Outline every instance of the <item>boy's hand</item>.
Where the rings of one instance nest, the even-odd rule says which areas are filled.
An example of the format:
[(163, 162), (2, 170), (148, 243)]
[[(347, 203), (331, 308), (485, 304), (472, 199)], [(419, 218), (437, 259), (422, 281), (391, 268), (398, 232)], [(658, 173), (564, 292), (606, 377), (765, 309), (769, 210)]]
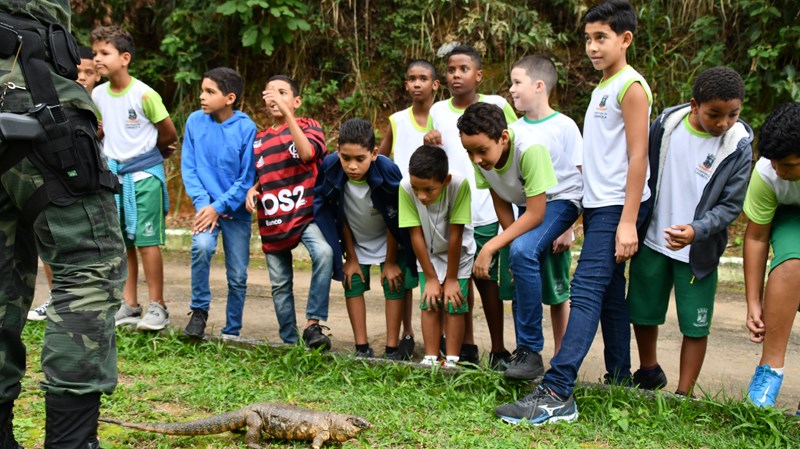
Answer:
[(290, 117), (293, 113), (278, 92), (279, 91), (272, 86), (270, 86), (262, 92), (262, 98), (264, 99), (267, 109), (271, 110), (273, 106), (277, 107), (278, 109), (284, 117)]
[(457, 279), (446, 279), (443, 287), (444, 293), (445, 305), (451, 304), (454, 310), (458, 310), (461, 306), (464, 299), (462, 295), (461, 288)]
[(691, 225), (673, 225), (663, 231), (665, 232), (666, 247), (671, 250), (676, 251), (685, 247), (693, 242), (695, 235), (695, 231)]
[(748, 309), (747, 314), (746, 325), (748, 329), (750, 341), (756, 343), (762, 343), (764, 339), (765, 327), (762, 317), (762, 307), (760, 303), (757, 305), (752, 305), (748, 304)]
[(490, 275), (489, 272), (491, 268), (492, 260), (494, 252), (484, 244), (476, 258), (475, 256), (473, 267), (473, 273), (476, 278), (481, 279), (490, 279)]
[(245, 201), (247, 211), (251, 213), (255, 213), (257, 206), (258, 199), (260, 195), (259, 189), (257, 184), (249, 189), (246, 195), (246, 203)]
[(202, 208), (195, 216), (192, 229), (193, 235), (205, 232), (211, 232), (218, 223), (219, 214), (216, 211), (211, 205), (209, 205)]
[(615, 240), (615, 258), (617, 264), (628, 260), (638, 251), (638, 237), (635, 224), (632, 223), (620, 222), (617, 229)]
[(430, 145), (443, 145), (442, 137), (439, 131), (434, 129), (425, 134), (423, 138), (424, 143)]
[(553, 254), (557, 254), (562, 253), (570, 249), (574, 240), (574, 233), (572, 228), (568, 228), (563, 234), (553, 241)]
[(164, 159), (168, 159), (170, 157), (176, 152), (177, 148), (177, 143), (172, 143), (163, 149), (159, 149), (161, 154)]
[(352, 288), (352, 277), (356, 275), (361, 276), (363, 275), (360, 265), (355, 257), (348, 257), (345, 261), (343, 267), (344, 277), (343, 284), (345, 288), (350, 289)]
[(389, 288), (391, 292), (398, 292), (402, 290), (403, 286), (403, 275), (402, 271), (397, 263), (391, 263), (387, 262), (384, 264), (384, 268), (381, 274), (381, 284), (383, 284), (384, 280), (388, 281)]
[(431, 282), (426, 282), (425, 288), (422, 294), (422, 304), (428, 309), (434, 311), (438, 311), (441, 304), (443, 290), (442, 287), (434, 277)]

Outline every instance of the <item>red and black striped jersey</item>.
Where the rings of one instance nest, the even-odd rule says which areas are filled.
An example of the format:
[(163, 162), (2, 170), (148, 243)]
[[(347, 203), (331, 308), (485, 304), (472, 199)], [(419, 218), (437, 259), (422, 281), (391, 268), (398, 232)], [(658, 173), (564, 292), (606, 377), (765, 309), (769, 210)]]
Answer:
[(327, 152), (324, 134), (320, 124), (316, 120), (308, 118), (295, 119), (313, 147), (314, 157), (311, 161), (305, 162), (298, 156), (288, 125), (284, 125), (278, 128), (271, 127), (257, 134), (253, 146), (258, 180), (262, 189), (258, 204), (258, 220), (263, 252), (274, 252), (293, 249), (297, 245), (307, 224), (313, 221), (313, 192), (317, 179), (320, 164)]

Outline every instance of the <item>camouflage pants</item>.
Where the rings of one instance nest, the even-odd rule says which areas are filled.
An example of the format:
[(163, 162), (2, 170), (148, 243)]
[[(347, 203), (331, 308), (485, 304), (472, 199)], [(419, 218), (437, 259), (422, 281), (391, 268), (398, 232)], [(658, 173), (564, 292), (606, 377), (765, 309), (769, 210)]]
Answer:
[(18, 222), (20, 208), (43, 181), (39, 171), (26, 159), (0, 177), (0, 404), (15, 399), (20, 392), (20, 382), (25, 370), (25, 349), (20, 337), (32, 301), (37, 269), (37, 252), (43, 261), (51, 266), (53, 273), (52, 301), (48, 309), (42, 356), (42, 366), (45, 377), (41, 385), (45, 392), (60, 395), (98, 393), (111, 393), (117, 384), (116, 347), (114, 315), (121, 301), (126, 275), (125, 251), (113, 195), (109, 191), (87, 196), (66, 207), (49, 206), (39, 214), (32, 227), (21, 226)]

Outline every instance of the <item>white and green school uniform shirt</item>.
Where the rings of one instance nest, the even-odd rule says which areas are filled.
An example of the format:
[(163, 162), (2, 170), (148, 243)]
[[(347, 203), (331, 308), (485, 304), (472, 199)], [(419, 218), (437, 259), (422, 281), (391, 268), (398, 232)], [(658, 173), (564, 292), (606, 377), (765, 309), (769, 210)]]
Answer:
[(552, 114), (539, 120), (531, 120), (524, 116), (519, 119), (515, 123), (519, 125), (525, 124), (524, 128), (530, 129), (534, 132), (547, 135), (554, 139), (558, 145), (566, 155), (568, 160), (575, 166), (583, 166), (583, 139), (580, 130), (574, 120), (568, 116), (556, 111)]
[[(92, 97), (98, 108), (102, 122), (105, 136), (103, 150), (105, 156), (118, 162), (124, 163), (145, 153), (156, 147), (158, 132), (154, 124), (170, 117), (159, 94), (139, 80), (132, 78), (131, 82), (122, 92), (116, 93), (111, 91), (110, 82), (103, 83), (92, 91)], [(151, 175), (143, 172), (134, 173), (134, 182)]]
[(415, 118), (411, 107), (393, 114), (389, 118), (392, 134), (392, 146), (393, 152), (392, 156), (393, 160), (398, 166), (402, 175), (405, 176), (408, 174), (408, 164), (412, 153), (424, 143), (423, 138), (425, 134), (433, 129), (433, 122), (431, 116), (428, 114), (428, 121), (425, 127), (421, 127), (417, 122)]
[(369, 265), (383, 263), (386, 257), (387, 245), (387, 228), (380, 212), (373, 206), (371, 198), (371, 189), (366, 181), (358, 181), (348, 180), (344, 189), (344, 213), (353, 236), (355, 253), (360, 264)]
[[(568, 127), (558, 127), (562, 125), (549, 126), (547, 123), (557, 117), (551, 115), (550, 120), (546, 119), (540, 120), (535, 123), (523, 118), (511, 124), (509, 128), (513, 145), (527, 151), (526, 146), (537, 145), (546, 149), (550, 164), (555, 174), (556, 185), (547, 187), (546, 201), (563, 200), (569, 200), (580, 209), (583, 192), (583, 183), (581, 173), (577, 168), (574, 153), (582, 153), (582, 146), (576, 151), (581, 141), (581, 137), (576, 125), (572, 122), (575, 131), (578, 132), (577, 137), (572, 136), (568, 139), (572, 145), (568, 153), (563, 145), (565, 140), (562, 135), (570, 132)], [(523, 172), (522, 178), (526, 184), (526, 196), (535, 196), (528, 194), (527, 184), (532, 173)], [(555, 113), (571, 121), (568, 117)]]
[(510, 145), (508, 158), (503, 167), (487, 171), (477, 165), (473, 164), (477, 187), (481, 189), (491, 189), (503, 200), (521, 207), (525, 207), (527, 198), (544, 193), (557, 186), (556, 174), (553, 168), (548, 147), (541, 143), (542, 137), (536, 138), (532, 135), (519, 135), (510, 129)]
[(760, 158), (756, 164), (752, 174), (746, 195), (743, 209), (748, 218), (756, 224), (766, 224), (771, 223), (778, 207), (784, 205), (800, 207), (800, 181), (789, 181), (779, 178), (771, 165), (771, 161), (765, 158)]
[[(450, 224), (463, 224), (462, 244), (458, 272), (458, 279), (469, 279), (472, 274), (472, 268), (476, 247), (473, 228), (471, 224), (471, 187), (466, 178), (458, 173), (451, 173), (451, 182), (445, 187), (437, 200), (427, 207), (414, 195), (408, 176), (402, 180), (399, 192), (399, 228), (421, 227), (430, 259), (440, 283), (444, 282), (447, 271), (447, 257), (450, 234)], [(417, 268), (421, 273), (421, 266), (418, 261)]]
[[(696, 208), (711, 177), (719, 165), (719, 158), (724, 142), (723, 136), (715, 137), (705, 132), (695, 130), (689, 123), (689, 115), (686, 114), (681, 122), (670, 135), (666, 154), (662, 154), (661, 172), (652, 219), (646, 232), (644, 243), (647, 247), (668, 257), (689, 264), (690, 244), (676, 252), (665, 247), (664, 230), (672, 225), (687, 224), (693, 222)], [(733, 126), (745, 129), (741, 123), (737, 123)], [(733, 127), (728, 132), (738, 132)]]
[[(464, 109), (458, 109), (452, 105), (452, 99), (438, 101), (432, 106), (429, 113), (433, 123), (433, 128), (441, 133), (444, 151), (448, 154), (450, 172), (460, 174), (468, 179), (472, 190), (472, 226), (477, 227), (494, 223), (497, 219), (493, 204), (488, 190), (476, 190), (474, 171), (467, 152), (462, 145), (457, 124), (458, 119), (464, 113)], [(503, 110), (508, 123), (512, 123), (518, 119), (512, 108), (504, 98), (496, 95), (479, 95), (479, 101), (497, 105)]]
[[(648, 99), (648, 117), (652, 103), (652, 95), (649, 86), (643, 77), (629, 65), (610, 78), (602, 81), (593, 91), (590, 103), (585, 114), (583, 140), (583, 175), (584, 187), (583, 206), (589, 208), (595, 208), (616, 205), (624, 205), (628, 165), (628, 152), (624, 121), (622, 115), (621, 102), (629, 87), (634, 83), (640, 83), (646, 92)], [(649, 188), (645, 179), (642, 201), (649, 199), (650, 195)], [(649, 178), (649, 165), (646, 178)]]

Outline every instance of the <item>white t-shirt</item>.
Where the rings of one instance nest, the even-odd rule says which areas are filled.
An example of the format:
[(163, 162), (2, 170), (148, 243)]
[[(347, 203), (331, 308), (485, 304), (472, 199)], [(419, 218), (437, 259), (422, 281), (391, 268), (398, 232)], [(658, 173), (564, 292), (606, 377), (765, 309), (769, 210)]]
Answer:
[[(540, 142), (547, 147), (558, 185), (548, 187), (546, 194), (547, 201), (560, 200), (567, 200), (572, 202), (580, 209), (583, 192), (583, 182), (581, 174), (576, 166), (574, 153), (582, 153), (581, 138), (576, 125), (566, 116), (557, 113), (548, 118), (533, 123), (523, 118), (510, 125), (509, 129), (513, 131), (517, 141)], [(559, 115), (571, 123), (577, 133), (577, 137), (573, 135), (568, 139), (563, 136), (567, 134), (572, 134), (572, 130), (567, 122), (558, 119)], [(571, 142), (572, 158), (568, 153), (563, 145), (564, 140)], [(552, 122), (552, 127), (548, 124)], [(579, 146), (580, 151), (576, 151)]]
[[(497, 219), (489, 191), (476, 189), (474, 170), (467, 152), (461, 144), (460, 133), (457, 127), (457, 121), (465, 110), (455, 108), (452, 104), (452, 99), (438, 101), (432, 106), (429, 113), (433, 123), (433, 129), (438, 130), (442, 137), (443, 147), (448, 156), (450, 173), (460, 173), (469, 180), (472, 192), (472, 224), (476, 227), (494, 223)], [(512, 108), (504, 98), (496, 95), (480, 95), (478, 101), (497, 105), (503, 109), (508, 123), (515, 122), (517, 118)]]
[(524, 116), (520, 118), (517, 122), (525, 124), (536, 132), (550, 135), (558, 142), (572, 164), (576, 166), (583, 166), (583, 139), (580, 130), (574, 120), (568, 116), (556, 111), (549, 116), (539, 120), (531, 120)]
[(511, 129), (510, 134), (511, 139), (508, 159), (503, 167), (487, 171), (474, 164), (476, 183), (479, 189), (491, 189), (501, 198), (510, 203), (524, 208), (527, 203), (527, 198), (535, 196), (550, 191), (557, 183), (556, 177), (547, 147), (541, 143), (541, 138), (537, 138), (532, 135), (518, 135)]
[(371, 198), (371, 189), (365, 181), (359, 181), (347, 180), (344, 191), (344, 212), (353, 235), (355, 252), (360, 264), (370, 265), (384, 262), (386, 257), (387, 243), (387, 228), (380, 212), (373, 206)]
[[(635, 82), (640, 83), (648, 96), (648, 117), (652, 103), (652, 96), (649, 86), (642, 76), (629, 65), (610, 78), (601, 82), (593, 91), (590, 103), (585, 114), (583, 140), (583, 175), (584, 187), (583, 206), (589, 208), (594, 208), (615, 205), (624, 205), (628, 166), (628, 149), (621, 106), (621, 102), (628, 88)], [(650, 192), (646, 181), (649, 177), (649, 164), (641, 201), (649, 199)]]
[(106, 157), (124, 163), (151, 150), (156, 147), (158, 132), (154, 124), (160, 122), (169, 116), (160, 96), (151, 88), (133, 77), (131, 83), (122, 92), (116, 93), (111, 91), (110, 82), (103, 83), (92, 91), (92, 97), (98, 108), (103, 123), (104, 139), (103, 151)]
[(426, 133), (433, 129), (433, 122), (430, 115), (428, 117), (428, 122), (426, 127), (420, 127), (415, 118), (411, 107), (404, 110), (396, 112), (389, 117), (392, 133), (392, 155), (393, 161), (397, 164), (400, 169), (401, 173), (404, 177), (408, 175), (408, 166), (409, 160), (414, 151), (424, 143), (423, 138)]
[(682, 262), (689, 263), (690, 244), (676, 252), (665, 247), (664, 230), (673, 225), (690, 224), (694, 219), (695, 211), (705, 188), (718, 165), (714, 163), (722, 147), (723, 137), (714, 137), (707, 133), (694, 130), (689, 123), (689, 115), (686, 115), (679, 126), (672, 133), (669, 140), (669, 147), (663, 161), (661, 180), (654, 208), (653, 216), (646, 233), (644, 244), (655, 251)]
[(761, 157), (757, 162), (752, 174), (744, 203), (744, 212), (750, 220), (758, 224), (767, 224), (772, 222), (775, 212), (780, 205), (787, 205), (800, 207), (800, 181), (789, 181), (779, 178), (771, 165), (771, 161)]
[[(451, 181), (435, 202), (427, 206), (418, 200), (414, 194), (408, 177), (402, 179), (399, 194), (399, 227), (406, 228), (420, 226), (424, 237), (429, 257), (438, 277), (440, 283), (444, 282), (447, 273), (448, 249), (450, 234), (450, 224), (464, 224), (462, 236), (462, 245), (458, 271), (458, 279), (469, 279), (472, 274), (472, 269), (476, 246), (473, 226), (469, 223), (471, 219), (470, 183), (461, 175), (456, 173), (451, 173)], [(418, 271), (422, 272), (421, 266), (418, 261)]]

